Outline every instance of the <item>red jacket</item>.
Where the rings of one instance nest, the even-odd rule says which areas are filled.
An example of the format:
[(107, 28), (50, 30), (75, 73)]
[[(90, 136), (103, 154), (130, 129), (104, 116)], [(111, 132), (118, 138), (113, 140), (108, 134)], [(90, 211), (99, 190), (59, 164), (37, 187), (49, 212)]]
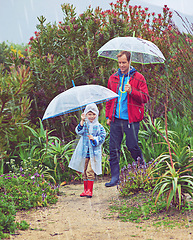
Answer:
[[(149, 98), (148, 90), (147, 86), (146, 81), (143, 75), (136, 71), (130, 76), (130, 80), (129, 82), (132, 88), (132, 93), (127, 95), (129, 124), (130, 123), (134, 122), (138, 122), (142, 120), (144, 116), (144, 104), (148, 102)], [(117, 103), (117, 98), (114, 99), (106, 102), (106, 118), (108, 118), (114, 121), (115, 112)], [(110, 76), (110, 77), (108, 81), (108, 88), (115, 92), (117, 94), (119, 90), (120, 80), (118, 73), (119, 72), (117, 72)]]

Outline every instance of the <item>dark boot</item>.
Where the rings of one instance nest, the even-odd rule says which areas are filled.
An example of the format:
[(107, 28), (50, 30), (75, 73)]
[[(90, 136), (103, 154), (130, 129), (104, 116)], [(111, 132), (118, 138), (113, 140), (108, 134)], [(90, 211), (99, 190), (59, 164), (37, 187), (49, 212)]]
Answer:
[(92, 198), (93, 188), (94, 181), (92, 181), (88, 180), (87, 190), (86, 195), (87, 198)]
[(87, 180), (84, 180), (84, 190), (80, 195), (80, 197), (86, 197), (87, 195), (86, 194), (87, 190), (88, 182)]
[(105, 184), (106, 187), (111, 187), (117, 185), (119, 182), (119, 162), (114, 163), (110, 161), (111, 173), (111, 181)]
[(145, 161), (144, 161), (142, 153), (140, 148), (138, 147), (131, 149), (130, 152), (133, 159), (134, 159), (137, 164), (139, 164), (144, 165), (145, 163)]

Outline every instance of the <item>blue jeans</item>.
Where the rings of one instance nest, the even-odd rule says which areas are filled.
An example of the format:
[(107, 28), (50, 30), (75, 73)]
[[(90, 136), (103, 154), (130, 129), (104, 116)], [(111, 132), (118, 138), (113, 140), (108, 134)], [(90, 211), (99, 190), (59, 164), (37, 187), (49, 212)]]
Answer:
[(110, 160), (111, 174), (111, 175), (114, 180), (112, 181), (116, 181), (119, 177), (119, 165), (120, 155), (121, 143), (123, 138), (124, 132), (126, 135), (126, 145), (131, 154), (132, 158), (137, 162), (138, 161), (138, 157), (140, 157), (140, 163), (143, 163), (143, 159), (142, 152), (138, 144), (138, 142), (139, 122), (137, 122), (129, 124), (128, 120), (124, 120), (115, 118), (115, 122), (111, 121), (110, 130), (110, 140), (109, 144), (110, 156), (109, 162)]

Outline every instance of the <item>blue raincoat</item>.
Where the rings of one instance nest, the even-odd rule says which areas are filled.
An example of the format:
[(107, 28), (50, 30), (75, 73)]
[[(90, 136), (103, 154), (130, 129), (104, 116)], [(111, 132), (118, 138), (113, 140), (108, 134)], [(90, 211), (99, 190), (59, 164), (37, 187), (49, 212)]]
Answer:
[[(78, 125), (75, 130), (77, 134), (81, 136), (79, 141), (74, 152), (70, 162), (69, 167), (75, 170), (84, 173), (85, 161), (89, 149), (90, 160), (91, 162), (91, 166), (94, 172), (98, 175), (102, 174), (102, 144), (104, 143), (106, 135), (106, 132), (104, 128), (98, 121), (98, 114), (99, 112), (97, 107), (95, 103), (91, 104), (87, 105), (84, 112), (85, 114), (89, 112), (90, 111), (94, 112), (97, 116), (93, 122), (91, 123), (88, 118), (86, 123), (84, 123), (83, 127), (79, 132), (78, 129)], [(93, 136), (95, 141), (94, 147), (91, 141), (88, 137), (89, 134)]]

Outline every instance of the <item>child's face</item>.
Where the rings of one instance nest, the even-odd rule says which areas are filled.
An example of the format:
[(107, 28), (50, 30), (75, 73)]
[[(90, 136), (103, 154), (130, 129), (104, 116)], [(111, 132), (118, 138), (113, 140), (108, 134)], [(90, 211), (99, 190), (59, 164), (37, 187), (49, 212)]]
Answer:
[(86, 114), (86, 116), (91, 123), (94, 121), (97, 116), (96, 114), (90, 111)]

